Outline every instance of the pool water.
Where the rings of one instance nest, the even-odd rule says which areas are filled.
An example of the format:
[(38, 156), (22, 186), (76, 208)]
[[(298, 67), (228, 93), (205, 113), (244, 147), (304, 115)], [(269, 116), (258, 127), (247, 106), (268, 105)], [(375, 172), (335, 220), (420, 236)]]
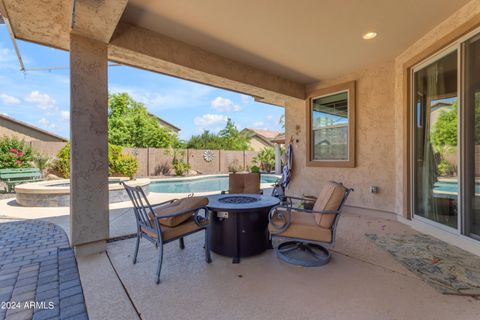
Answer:
[[(228, 190), (228, 176), (214, 176), (196, 179), (172, 181), (152, 181), (149, 187), (150, 192), (167, 193), (189, 193), (202, 192), (219, 191)], [(278, 179), (277, 175), (261, 174), (261, 183), (274, 184)]]
[[(443, 193), (447, 193), (458, 194), (458, 182), (456, 181), (438, 181), (434, 183), (434, 192), (441, 194)], [(475, 192), (476, 194), (480, 194), (480, 184), (476, 182), (475, 188)]]

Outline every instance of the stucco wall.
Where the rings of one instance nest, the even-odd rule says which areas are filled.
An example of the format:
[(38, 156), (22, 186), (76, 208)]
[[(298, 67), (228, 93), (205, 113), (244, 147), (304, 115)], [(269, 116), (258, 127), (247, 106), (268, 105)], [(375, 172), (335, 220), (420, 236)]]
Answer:
[(0, 117), (0, 137), (5, 136), (11, 137), (15, 137), (21, 140), (29, 141), (33, 141), (37, 140), (40, 141), (44, 141), (61, 142), (62, 140), (53, 136), (52, 136), (22, 125), (8, 120)]
[[(408, 105), (408, 77), (409, 67), (441, 49), (459, 37), (480, 26), (480, 0), (473, 0), (442, 22), (396, 57), (393, 61), (378, 65), (331, 80), (308, 86), (307, 93), (317, 89), (353, 80), (357, 80), (356, 159), (357, 164), (355, 168), (338, 168), (306, 167), (306, 108), (304, 103), (294, 102), (286, 104), (286, 127), (287, 141), (292, 135), (299, 141), (294, 144), (294, 169), (292, 182), (287, 192), (294, 195), (311, 194), (318, 194), (320, 187), (328, 180), (338, 180), (356, 189), (348, 201), (348, 205), (391, 212), (408, 217), (409, 197), (409, 182)], [(380, 193), (372, 194), (368, 190), (371, 185), (380, 186)], [(296, 134), (296, 125), (300, 125), (300, 134)]]
[(236, 166), (238, 171), (242, 171), (245, 169), (245, 165), (244, 152), (242, 151), (230, 151), (220, 150), (220, 172), (223, 173), (228, 173), (229, 171), (229, 166)]
[[(329, 180), (341, 181), (346, 185), (355, 189), (348, 202), (349, 205), (390, 212), (394, 212), (395, 194), (395, 151), (394, 129), (395, 125), (393, 99), (394, 80), (393, 75), (394, 65), (392, 61), (331, 80), (325, 81), (308, 87), (309, 92), (318, 89), (350, 81), (356, 79), (356, 168), (346, 168), (306, 167), (306, 142), (307, 138), (306, 117), (306, 107), (305, 103), (288, 104), (286, 108), (286, 133), (287, 141), (292, 135), (299, 141), (294, 143), (294, 160), (293, 177), (288, 190), (289, 194), (300, 195), (304, 194), (317, 195), (325, 182)], [(369, 192), (369, 186), (377, 186), (381, 189), (377, 195)], [(300, 125), (300, 131), (297, 136), (296, 125)]]
[(256, 151), (260, 151), (266, 147), (271, 147), (271, 145), (269, 145), (262, 140), (255, 136), (251, 138), (251, 139), (249, 142), (249, 146), (251, 150)]

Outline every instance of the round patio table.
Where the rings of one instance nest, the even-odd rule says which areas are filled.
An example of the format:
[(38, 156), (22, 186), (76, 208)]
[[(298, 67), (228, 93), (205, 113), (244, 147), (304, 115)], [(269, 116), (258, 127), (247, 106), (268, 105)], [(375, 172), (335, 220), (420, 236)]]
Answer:
[(209, 202), (208, 206), (212, 213), (211, 219), (210, 240), (210, 246), (212, 251), (221, 255), (233, 258), (233, 263), (239, 263), (241, 257), (246, 257), (259, 254), (267, 249), (271, 246), (268, 233), (268, 214), (271, 208), (279, 204), (279, 199), (271, 196), (256, 194), (222, 194), (209, 196)]

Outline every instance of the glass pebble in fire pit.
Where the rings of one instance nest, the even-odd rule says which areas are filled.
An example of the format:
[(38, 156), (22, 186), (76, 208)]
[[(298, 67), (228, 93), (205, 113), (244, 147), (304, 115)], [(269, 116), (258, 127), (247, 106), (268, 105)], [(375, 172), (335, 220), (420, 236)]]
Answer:
[(259, 201), (260, 200), (254, 197), (244, 196), (227, 196), (225, 197), (218, 199), (218, 201), (222, 203), (235, 204), (242, 204), (251, 203)]

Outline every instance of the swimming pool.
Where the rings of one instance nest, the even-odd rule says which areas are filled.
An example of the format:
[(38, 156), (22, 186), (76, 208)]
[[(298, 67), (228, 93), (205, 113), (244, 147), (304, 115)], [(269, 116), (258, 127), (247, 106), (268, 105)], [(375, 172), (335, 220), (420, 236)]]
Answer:
[[(222, 175), (220, 176), (212, 176), (196, 178), (191, 178), (169, 179), (164, 181), (160, 180), (153, 180), (149, 186), (149, 192), (166, 193), (185, 193), (206, 192), (228, 190), (228, 175)], [(280, 176), (269, 174), (261, 174), (261, 184), (268, 184), (273, 185)]]
[[(434, 194), (441, 195), (449, 195), (452, 197), (456, 197), (458, 194), (458, 183), (457, 181), (452, 179), (453, 180), (443, 180), (435, 182), (433, 190)], [(480, 193), (480, 184), (478, 181), (475, 185), (475, 194), (478, 196)]]

